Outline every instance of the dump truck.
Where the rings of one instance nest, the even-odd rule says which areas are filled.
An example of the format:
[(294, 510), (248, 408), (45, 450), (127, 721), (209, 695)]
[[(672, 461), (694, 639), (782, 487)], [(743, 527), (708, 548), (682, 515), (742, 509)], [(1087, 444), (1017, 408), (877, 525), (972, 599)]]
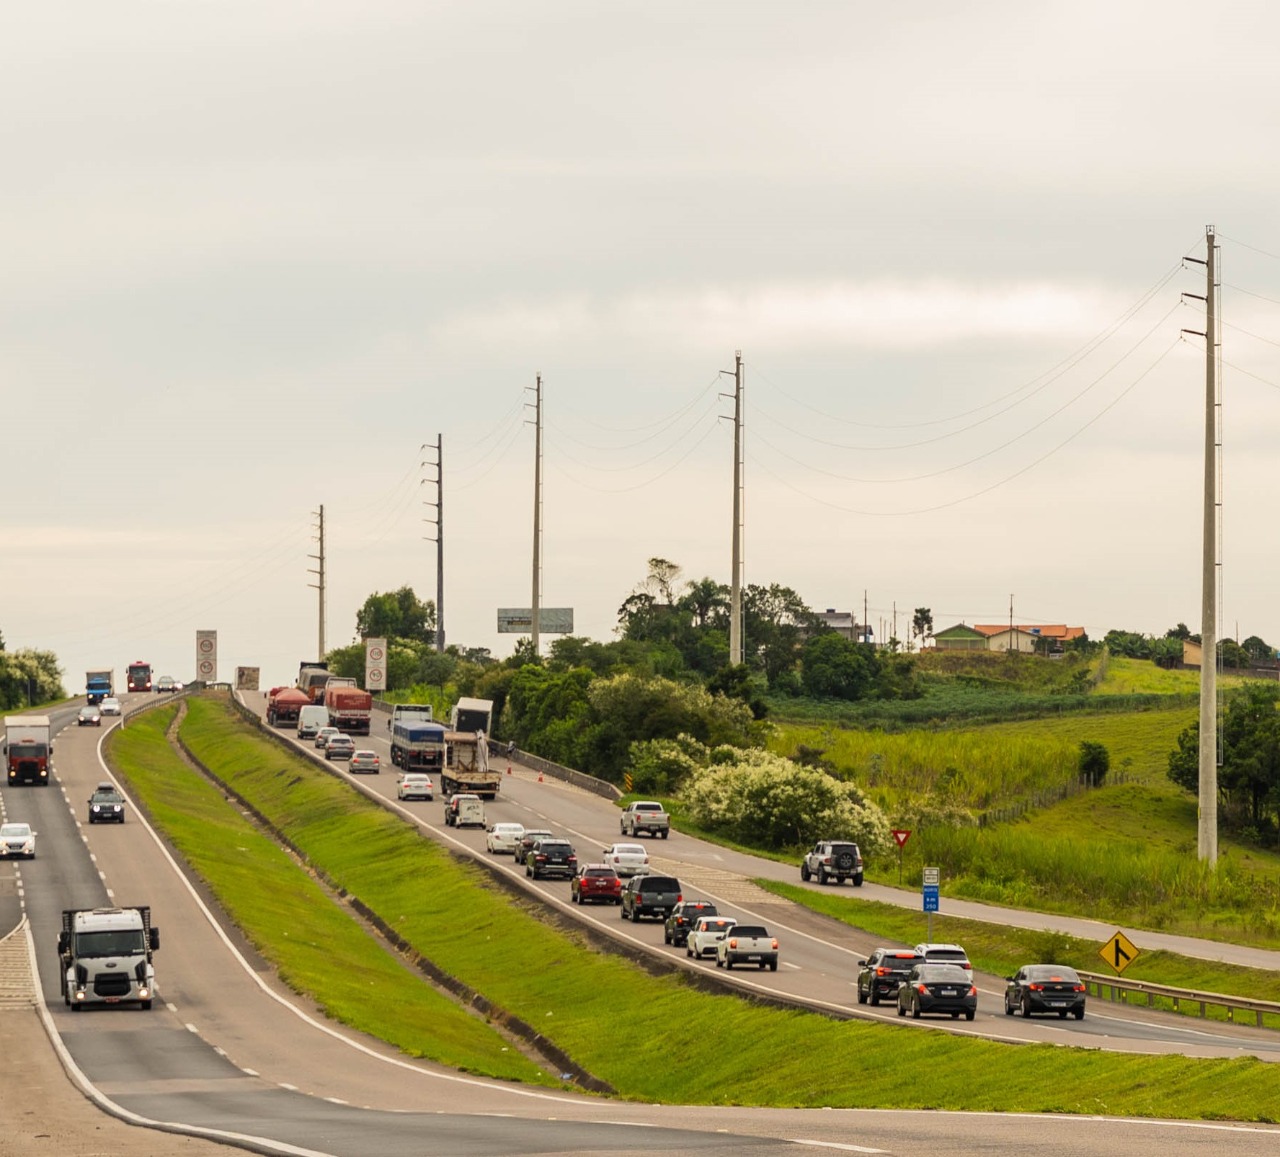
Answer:
[(441, 787), (446, 799), (457, 793), (472, 793), (486, 800), (495, 799), (501, 785), (501, 776), (497, 769), (490, 769), (488, 762), (488, 742), (484, 731), (467, 732), (447, 731), (444, 736), (446, 747), (446, 765), (440, 774)]
[(114, 696), (114, 672), (112, 668), (86, 671), (86, 688), (87, 702), (92, 705), (99, 703), (105, 698)]
[(306, 693), (295, 687), (274, 687), (268, 694), (267, 721), (272, 726), (279, 726), (289, 724), (296, 726), (301, 708), (310, 704), (310, 700)]
[(372, 707), (372, 694), (353, 686), (329, 685), (325, 691), (323, 702), (328, 711), (330, 724), (346, 734), (369, 735)]
[(390, 744), (392, 763), (409, 771), (439, 772), (445, 766), (446, 750), (446, 730), (443, 725), (408, 717), (393, 723)]
[(323, 701), (325, 685), (330, 677), (327, 662), (321, 661), (302, 661), (300, 665), (299, 674), (296, 686), (308, 695), (310, 702), (319, 703)]
[(62, 995), (66, 1004), (76, 1011), (88, 1004), (136, 1003), (142, 1010), (150, 1009), (156, 995), (153, 956), (159, 947), (159, 930), (151, 922), (151, 911), (147, 906), (63, 910), (58, 943)]
[(48, 785), (52, 767), (52, 754), (53, 742), (50, 717), (30, 715), (5, 717), (5, 740), (4, 744), (7, 772), (7, 783), (11, 785), (28, 784)]

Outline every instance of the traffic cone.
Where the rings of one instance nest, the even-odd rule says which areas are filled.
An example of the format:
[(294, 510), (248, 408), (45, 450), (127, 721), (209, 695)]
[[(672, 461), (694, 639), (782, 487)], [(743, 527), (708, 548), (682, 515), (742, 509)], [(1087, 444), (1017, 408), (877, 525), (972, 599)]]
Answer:
[(512, 774), (512, 766), (510, 761), (508, 761), (506, 772), (507, 776)]
[(540, 770), (537, 778), (537, 782), (544, 782), (543, 774)]

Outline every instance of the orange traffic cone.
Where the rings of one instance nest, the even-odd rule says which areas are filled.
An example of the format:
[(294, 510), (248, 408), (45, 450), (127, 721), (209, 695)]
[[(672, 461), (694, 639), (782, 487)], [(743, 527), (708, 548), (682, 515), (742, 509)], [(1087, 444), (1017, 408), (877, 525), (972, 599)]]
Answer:
[(537, 778), (537, 782), (544, 782), (543, 774), (540, 770)]
[(512, 766), (509, 760), (508, 762), (506, 772), (507, 776), (512, 774)]

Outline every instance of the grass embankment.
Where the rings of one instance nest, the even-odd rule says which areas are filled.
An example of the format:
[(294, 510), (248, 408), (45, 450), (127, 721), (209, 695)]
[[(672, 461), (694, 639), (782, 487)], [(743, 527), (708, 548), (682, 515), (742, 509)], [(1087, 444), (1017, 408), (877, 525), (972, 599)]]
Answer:
[[(1055, 932), (1030, 930), (949, 916), (934, 915), (932, 932), (934, 940), (963, 944), (976, 968), (998, 976), (1006, 976), (1025, 964), (1047, 961), (1101, 974), (1108, 971), (1099, 954), (1100, 943)], [(1185, 957), (1170, 952), (1147, 950), (1124, 971), (1127, 979), (1230, 995), (1280, 1002), (1280, 973)], [(818, 892), (793, 885), (761, 879), (754, 881), (764, 889), (894, 944), (913, 944), (926, 938), (926, 920), (920, 911), (866, 900), (844, 891)], [(1225, 1009), (1207, 1009), (1207, 1019), (1227, 1021)], [(1270, 1028), (1280, 1028), (1280, 1016), (1263, 1018)], [(1158, 1000), (1156, 1006), (1173, 1010), (1173, 1001)]]
[(536, 919), (537, 906), (514, 903), (478, 868), (458, 862), (415, 830), (304, 758), (284, 751), (234, 717), (222, 703), (194, 700), (182, 735), (204, 760), (268, 817), (323, 870), (389, 921), (424, 954), (544, 1032), (585, 1067), (632, 1098), (670, 1102), (1068, 1112), (1271, 1120), (1280, 1096), (1280, 1069), (1253, 1060), (1205, 1061), (1176, 1057), (1133, 1056), (1046, 1046), (1011, 1046), (892, 1026), (834, 1022), (815, 1015), (753, 1006), (740, 998), (700, 994), (679, 976), (657, 976)]
[(216, 787), (189, 768), (164, 735), (176, 712), (176, 705), (147, 711), (131, 720), (128, 729), (113, 729), (108, 740), (108, 757), (182, 856), (208, 882), (224, 908), (291, 987), (314, 998), (330, 1017), (388, 1041), (408, 1054), (491, 1077), (558, 1085), (492, 1028), (445, 997), (397, 960), (268, 836), (249, 824)]

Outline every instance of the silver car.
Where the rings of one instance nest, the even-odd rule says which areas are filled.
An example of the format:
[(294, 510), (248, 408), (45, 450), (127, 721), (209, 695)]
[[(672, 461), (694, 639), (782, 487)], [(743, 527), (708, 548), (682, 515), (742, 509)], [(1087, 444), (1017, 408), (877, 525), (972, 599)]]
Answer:
[(0, 825), (0, 858), (35, 858), (35, 833), (27, 822), (7, 822)]

